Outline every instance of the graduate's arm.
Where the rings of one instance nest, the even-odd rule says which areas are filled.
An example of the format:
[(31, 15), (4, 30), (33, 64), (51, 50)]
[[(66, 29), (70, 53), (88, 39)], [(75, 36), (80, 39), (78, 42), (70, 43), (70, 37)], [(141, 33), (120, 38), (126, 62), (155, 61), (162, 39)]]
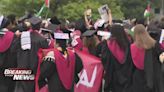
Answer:
[(90, 22), (92, 22), (88, 20), (86, 12), (84, 12), (84, 18), (87, 29), (88, 28), (92, 27), (92, 25), (90, 25)]
[(75, 55), (76, 59), (75, 66), (75, 82), (77, 83), (79, 80), (78, 73), (80, 73), (83, 68), (83, 64), (81, 59), (80, 58), (76, 53)]
[(51, 58), (43, 60), (42, 64), (41, 62), (40, 71), (40, 75), (38, 83), (39, 81), (39, 88), (40, 88), (44, 87), (47, 83), (46, 79), (50, 77), (53, 73), (56, 68), (55, 64), (53, 60), (54, 59), (49, 59)]
[(110, 8), (108, 11), (109, 21), (109, 25), (110, 25), (114, 24), (112, 22), (113, 18), (112, 20), (112, 14)]

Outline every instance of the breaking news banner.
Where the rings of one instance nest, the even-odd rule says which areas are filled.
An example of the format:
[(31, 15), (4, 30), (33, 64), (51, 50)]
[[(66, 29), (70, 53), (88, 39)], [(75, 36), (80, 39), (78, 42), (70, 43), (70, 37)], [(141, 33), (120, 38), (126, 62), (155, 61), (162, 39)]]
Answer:
[(4, 73), (5, 77), (13, 77), (11, 78), (15, 81), (33, 81), (35, 78), (34, 74), (32, 74), (32, 70), (28, 69), (21, 69), (14, 68), (10, 69), (5, 69)]

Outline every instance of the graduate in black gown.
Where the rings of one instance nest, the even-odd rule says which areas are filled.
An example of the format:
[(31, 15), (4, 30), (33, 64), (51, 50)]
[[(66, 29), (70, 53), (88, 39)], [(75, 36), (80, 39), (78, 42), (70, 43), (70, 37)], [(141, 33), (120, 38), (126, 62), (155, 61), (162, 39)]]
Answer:
[[(41, 64), (40, 70), (41, 72), (39, 79), (39, 85), (40, 89), (46, 85), (47, 83), (49, 92), (73, 92), (74, 87), (74, 83), (77, 83), (79, 80), (78, 73), (82, 70), (83, 66), (82, 62), (78, 55), (74, 53), (74, 51), (68, 48), (67, 47), (67, 40), (65, 39), (69, 39), (67, 32), (66, 34), (60, 33), (58, 34), (57, 32), (57, 35), (55, 35), (56, 42), (55, 45), (56, 48), (50, 50), (45, 58)], [(58, 36), (60, 35), (64, 35), (62, 36)], [(65, 38), (64, 36), (65, 35)]]
[(135, 41), (134, 42), (131, 46), (131, 53), (133, 64), (135, 67), (134, 71), (133, 72), (132, 82), (131, 89), (130, 88), (129, 92), (164, 92), (164, 88), (163, 90), (164, 85), (162, 69), (162, 65), (159, 60), (159, 56), (162, 51), (158, 42), (157, 42), (150, 36), (146, 30), (146, 29), (143, 25), (139, 24), (140, 25), (136, 25), (134, 29), (134, 37)]
[[(49, 47), (49, 42), (43, 37), (39, 34), (40, 26), (40, 25), (42, 21), (41, 19), (36, 17), (33, 17), (27, 20), (27, 21), (31, 23), (31, 28), (33, 28), (29, 31), (30, 30), (23, 30), (26, 32), (22, 32), (21, 37), (17, 40), (17, 44), (15, 45), (15, 49), (17, 52), (17, 68), (22, 69), (28, 69), (32, 70), (32, 74), (34, 74), (36, 76), (38, 65), (38, 54), (37, 54), (40, 48), (42, 48), (44, 49)], [(35, 92), (35, 82), (34, 80), (32, 81), (17, 81), (16, 83), (15, 92)]]
[(8, 29), (10, 25), (10, 21), (6, 18), (2, 16), (0, 18), (0, 92), (13, 92), (15, 86), (15, 82), (13, 81), (11, 77), (6, 77), (4, 74), (4, 70), (9, 68), (13, 68), (16, 67), (16, 55), (13, 49), (12, 50), (12, 45), (14, 45), (14, 41), (16, 37), (16, 35), (12, 32), (8, 30)]
[(130, 42), (127, 36), (127, 35), (124, 30), (124, 27), (118, 24), (115, 24), (110, 27), (111, 36), (108, 41), (102, 42), (105, 44), (101, 47), (102, 49), (101, 55), (102, 61), (102, 63), (104, 67), (104, 78), (105, 82), (104, 87), (104, 92), (126, 92), (126, 90), (129, 86), (131, 81), (131, 79), (130, 79), (133, 66), (132, 65), (130, 53)]

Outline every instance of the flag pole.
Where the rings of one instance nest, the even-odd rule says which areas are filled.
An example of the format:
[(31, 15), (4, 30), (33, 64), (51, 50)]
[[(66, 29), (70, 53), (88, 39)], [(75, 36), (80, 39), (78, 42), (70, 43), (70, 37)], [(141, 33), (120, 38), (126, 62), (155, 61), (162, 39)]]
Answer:
[(46, 20), (48, 18), (49, 10), (49, 8), (46, 13), (46, 18), (45, 16)]
[[(148, 16), (147, 19), (147, 23), (149, 26), (150, 22), (150, 16)], [(149, 10), (151, 14), (151, 9), (150, 6), (151, 8), (150, 2), (149, 0), (148, 4)]]

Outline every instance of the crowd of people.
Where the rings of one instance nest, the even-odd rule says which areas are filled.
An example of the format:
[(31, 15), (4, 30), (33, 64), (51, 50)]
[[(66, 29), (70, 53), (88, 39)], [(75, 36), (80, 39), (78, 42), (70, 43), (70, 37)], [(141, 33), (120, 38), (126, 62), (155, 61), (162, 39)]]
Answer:
[[(47, 92), (47, 90), (42, 91), (46, 87), (48, 88), (48, 92), (85, 92), (84, 90), (76, 91), (73, 89), (79, 81), (79, 75), (84, 68), (84, 63), (86, 59), (86, 56), (96, 60), (100, 60), (103, 67), (103, 71), (100, 86), (96, 87), (100, 90), (96, 92), (164, 92), (164, 43), (159, 42), (164, 24), (164, 20), (157, 21), (153, 20), (148, 24), (144, 18), (129, 20), (131, 21), (116, 20), (112, 19), (112, 15), (110, 9), (108, 12), (109, 18), (106, 22), (99, 18), (95, 23), (92, 19), (92, 9), (87, 9), (84, 14), (84, 18), (79, 21), (69, 22), (68, 20), (64, 23), (58, 20), (56, 16), (48, 19), (42, 19), (30, 13), (29, 13), (17, 20), (15, 15), (1, 16), (0, 19), (0, 92)], [(13, 78), (4, 74), (5, 69), (28, 69), (32, 70), (32, 74), (35, 76), (34, 80), (28, 81), (18, 80), (20, 81), (13, 81)], [(90, 92), (95, 92), (93, 91), (87, 91)]]

